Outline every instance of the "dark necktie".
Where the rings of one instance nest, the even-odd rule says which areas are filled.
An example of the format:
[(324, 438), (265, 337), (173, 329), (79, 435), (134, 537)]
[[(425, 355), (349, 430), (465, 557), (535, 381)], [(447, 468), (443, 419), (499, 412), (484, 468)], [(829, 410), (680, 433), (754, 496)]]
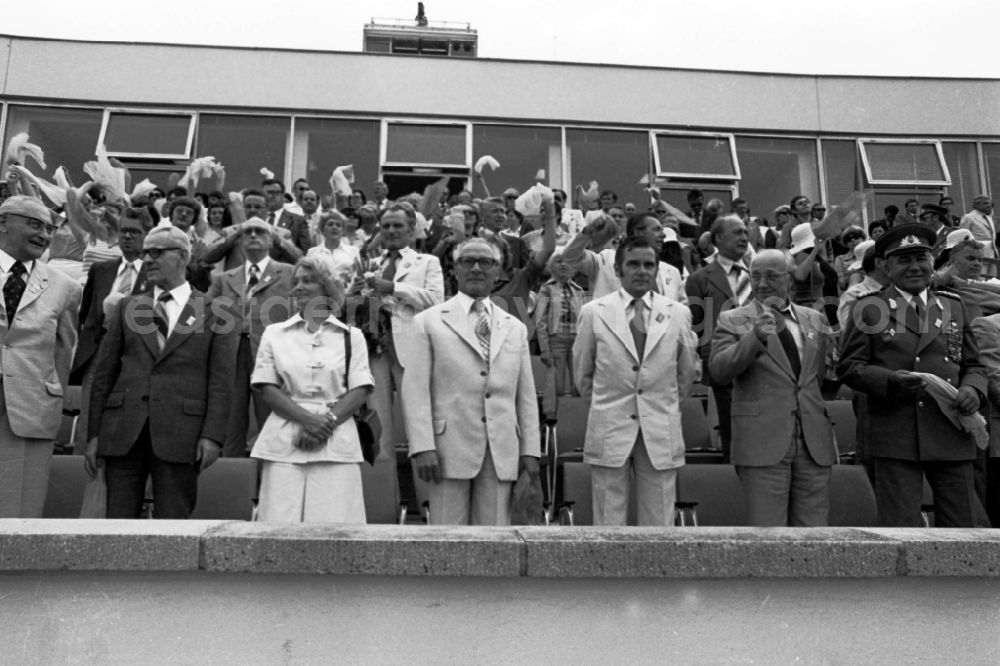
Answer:
[(11, 268), (10, 273), (3, 287), (3, 293), (9, 326), (13, 323), (13, 319), (26, 286), (25, 276), (27, 272), (25, 267), (20, 261), (16, 261)]
[(775, 314), (779, 318), (778, 335), (780, 342), (791, 367), (794, 377), (798, 378), (801, 371), (801, 362), (797, 346), (795, 342), (794, 337), (787, 324), (786, 312), (775, 310)]
[(157, 298), (157, 302), (154, 308), (154, 321), (157, 331), (157, 340), (159, 352), (162, 352), (169, 334), (169, 324), (165, 304), (172, 299), (171, 293), (165, 291)]
[(646, 305), (642, 299), (634, 299), (631, 304), (633, 308), (633, 315), (629, 322), (629, 326), (640, 361), (644, 355), (644, 350), (647, 336), (645, 323), (643, 315)]
[(259, 283), (259, 267), (256, 263), (252, 263), (250, 267), (249, 274), (249, 278), (247, 284), (247, 290), (248, 292), (255, 286)]
[(276, 213), (272, 212), (268, 214), (267, 222), (270, 226), (274, 226), (276, 222)]
[(389, 281), (393, 281), (397, 271), (397, 264), (400, 254), (396, 251), (389, 251), (387, 258), (387, 263), (382, 275), (382, 279)]
[[(391, 308), (386, 304), (382, 304), (379, 309), (379, 320), (380, 338), (383, 342), (387, 349), (393, 345), (393, 339), (391, 315)], [(396, 274), (396, 269), (397, 261), (400, 255), (397, 251), (390, 251), (387, 256), (387, 262), (382, 274), (382, 279), (392, 282)]]
[(568, 282), (562, 286), (562, 298), (560, 316), (560, 332), (566, 334), (571, 334), (573, 322), (572, 300), (574, 296), (573, 291)]

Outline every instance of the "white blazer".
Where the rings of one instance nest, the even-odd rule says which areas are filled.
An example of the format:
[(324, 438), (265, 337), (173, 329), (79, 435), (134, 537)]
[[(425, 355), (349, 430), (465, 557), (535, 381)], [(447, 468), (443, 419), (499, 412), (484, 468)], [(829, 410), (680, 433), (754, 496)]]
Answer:
[(437, 451), (443, 475), (446, 479), (472, 479), (478, 474), (485, 458), (487, 443), (500, 481), (516, 481), (520, 455), (540, 456), (540, 435), (537, 403), (525, 325), (493, 303), (492, 311), (489, 364), (484, 357), (468, 317), (456, 297), (442, 304), (430, 308), (414, 317), (410, 357), (402, 381), (402, 404), (411, 456), (426, 451)]
[[(396, 354), (401, 365), (405, 368), (412, 354), (413, 326), (413, 319), (416, 314), (433, 305), (440, 304), (444, 299), (444, 288), (443, 275), (439, 259), (434, 255), (419, 253), (410, 248), (404, 248), (400, 253), (394, 278), (395, 290), (394, 294), (383, 297), (382, 302), (390, 306), (393, 338)], [(383, 254), (383, 265), (387, 255)]]
[(631, 452), (641, 427), (649, 456), (654, 468), (659, 470), (680, 467), (685, 463), (679, 400), (688, 394), (699, 373), (696, 349), (697, 341), (691, 327), (691, 313), (687, 306), (659, 294), (653, 293), (645, 351), (641, 362), (630, 331), (623, 300), (616, 291), (584, 306), (579, 316), (577, 337), (573, 349), (574, 376), (581, 394), (591, 400), (584, 450), (584, 461), (594, 465), (616, 467), (623, 465)]

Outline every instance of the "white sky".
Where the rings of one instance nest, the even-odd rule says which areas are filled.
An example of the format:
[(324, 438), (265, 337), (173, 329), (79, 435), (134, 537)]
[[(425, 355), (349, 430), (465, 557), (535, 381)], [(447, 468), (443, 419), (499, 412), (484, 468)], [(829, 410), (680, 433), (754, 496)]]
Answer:
[[(625, 64), (692, 68), (796, 73), (1000, 78), (1000, 37), (996, 28), (1000, 12), (1000, 0), (672, 0), (489, 0), (426, 0), (425, 5), (429, 20), (469, 22), (479, 33), (479, 57)], [(165, 4), (131, 0), (40, 0), (36, 2), (0, 0), (0, 34), (109, 41), (180, 43), (295, 48), (311, 50), (360, 51), (363, 25), (372, 17), (412, 19), (416, 14), (416, 0), (295, 0), (291, 2), (255, 0), (173, 0)]]

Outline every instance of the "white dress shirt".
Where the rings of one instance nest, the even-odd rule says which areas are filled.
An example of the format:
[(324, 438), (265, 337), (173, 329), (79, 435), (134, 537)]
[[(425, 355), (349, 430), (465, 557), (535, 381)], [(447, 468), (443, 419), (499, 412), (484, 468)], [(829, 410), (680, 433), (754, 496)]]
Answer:
[[(182, 311), (186, 305), (192, 293), (192, 289), (189, 282), (185, 281), (170, 291), (172, 298), (163, 304), (166, 312), (168, 321), (168, 337), (172, 334)], [(157, 302), (164, 290), (159, 287), (155, 287), (153, 292), (154, 304)]]

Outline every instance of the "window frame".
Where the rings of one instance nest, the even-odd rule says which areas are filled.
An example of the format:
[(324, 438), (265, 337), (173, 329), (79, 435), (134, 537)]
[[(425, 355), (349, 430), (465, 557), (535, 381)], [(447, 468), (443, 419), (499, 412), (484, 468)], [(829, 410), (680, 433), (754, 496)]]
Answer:
[[(442, 120), (434, 119), (428, 119), (387, 117), (381, 119), (379, 157), (380, 171), (390, 171), (401, 168), (432, 169), (463, 169), (471, 171), (472, 167), (472, 122), (467, 120), (449, 119)], [(387, 160), (388, 144), (388, 130), (390, 125), (446, 126), (465, 128), (465, 163), (402, 162), (391, 162)]]
[(191, 159), (195, 133), (198, 122), (198, 113), (194, 111), (162, 110), (156, 109), (142, 109), (123, 107), (105, 107), (103, 111), (103, 118), (96, 148), (102, 145), (107, 146), (106, 138), (112, 115), (119, 114), (157, 116), (175, 116), (188, 118), (188, 128), (184, 153), (153, 153), (108, 151), (108, 157), (131, 159), (180, 160)]
[[(866, 181), (871, 187), (886, 186), (947, 187), (952, 185), (952, 180), (944, 156), (941, 139), (884, 138), (860, 137), (856, 140)], [(872, 172), (865, 144), (878, 145), (895, 144), (918, 145), (933, 145), (944, 180), (877, 180), (872, 177)]]
[[(663, 178), (668, 180), (689, 180), (723, 182), (738, 182), (741, 178), (740, 166), (736, 150), (735, 134), (720, 132), (701, 132), (654, 129), (649, 131), (650, 148), (653, 160), (653, 168), (657, 179)], [(697, 137), (711, 137), (717, 139), (725, 139), (728, 143), (734, 174), (714, 174), (683, 172), (669, 172), (661, 170), (660, 156), (657, 137), (662, 135)]]

